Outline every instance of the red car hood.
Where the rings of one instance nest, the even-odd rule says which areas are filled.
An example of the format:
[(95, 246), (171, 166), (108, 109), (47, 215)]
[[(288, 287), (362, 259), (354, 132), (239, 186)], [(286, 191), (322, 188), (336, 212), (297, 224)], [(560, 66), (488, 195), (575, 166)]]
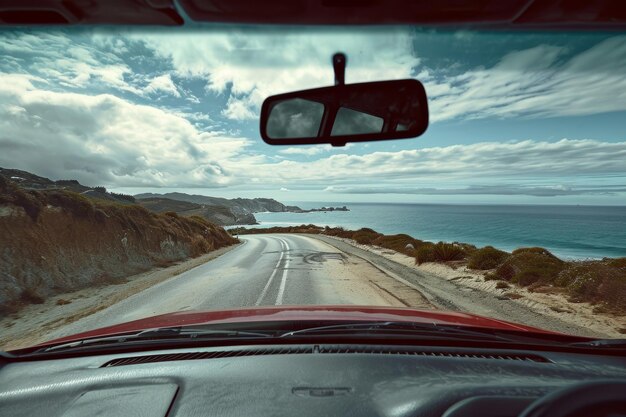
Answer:
[(121, 333), (142, 331), (147, 329), (205, 324), (252, 322), (295, 321), (398, 321), (444, 325), (469, 326), (495, 329), (557, 334), (557, 333), (527, 326), (466, 313), (436, 310), (424, 310), (404, 308), (361, 306), (343, 306), (279, 306), (246, 308), (226, 310), (179, 312), (155, 316), (97, 329), (46, 342), (40, 346), (78, 340), (86, 338), (108, 336)]

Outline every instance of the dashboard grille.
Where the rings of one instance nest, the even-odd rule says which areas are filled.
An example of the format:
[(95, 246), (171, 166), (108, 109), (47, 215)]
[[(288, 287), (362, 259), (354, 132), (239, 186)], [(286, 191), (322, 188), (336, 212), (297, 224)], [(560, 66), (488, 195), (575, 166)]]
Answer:
[(160, 362), (211, 359), (234, 357), (272, 355), (303, 354), (369, 354), (438, 357), (473, 359), (508, 360), (547, 363), (551, 361), (539, 355), (502, 352), (481, 352), (413, 349), (402, 347), (360, 346), (327, 345), (325, 346), (296, 346), (261, 348), (238, 349), (218, 351), (175, 353), (169, 354), (147, 355), (114, 359), (105, 363), (100, 367), (111, 367)]

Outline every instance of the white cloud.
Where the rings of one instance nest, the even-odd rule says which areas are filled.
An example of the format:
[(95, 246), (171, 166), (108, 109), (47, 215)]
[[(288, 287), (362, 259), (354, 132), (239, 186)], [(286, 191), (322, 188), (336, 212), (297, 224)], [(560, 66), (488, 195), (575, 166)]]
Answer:
[[(35, 88), (27, 76), (0, 74), (0, 149), (0, 166), (17, 167), (55, 178), (73, 178), (90, 185), (101, 184), (123, 186), (192, 186), (215, 187), (228, 185), (237, 181), (238, 164), (246, 165), (248, 159), (242, 153), (249, 144), (247, 139), (226, 137), (210, 132), (200, 131), (187, 120), (175, 114), (149, 106), (137, 105), (108, 94), (92, 96), (72, 93), (60, 93)], [(257, 162), (259, 157), (250, 157), (250, 161)]]
[(312, 156), (328, 152), (333, 148), (326, 145), (314, 145), (316, 146), (300, 147), (290, 147), (277, 151), (281, 154), (288, 155), (299, 155)]
[(352, 187), (340, 186), (330, 186), (325, 188), (324, 191), (335, 193), (348, 194), (393, 194), (416, 195), (516, 195), (538, 197), (545, 197), (568, 196), (591, 194), (600, 195), (614, 195), (618, 193), (626, 193), (626, 185), (606, 186), (576, 186), (554, 185), (550, 186), (512, 185), (503, 184), (505, 185), (492, 185), (470, 186), (462, 188), (437, 188), (433, 187), (429, 188), (368, 187), (356, 186)]
[(413, 184), (425, 180), (442, 182), (500, 177), (567, 177), (594, 175), (626, 176), (626, 142), (611, 143), (594, 140), (573, 140), (563, 139), (556, 142), (527, 141), (501, 143), (497, 142), (487, 142), (465, 145), (458, 145), (391, 152), (375, 152), (363, 155), (345, 154), (335, 154), (328, 157), (307, 162), (285, 160), (275, 164), (259, 167), (256, 174), (269, 180), (273, 178), (285, 181), (344, 181), (358, 183), (364, 181), (381, 184), (387, 182), (397, 185)]
[(420, 61), (412, 52), (410, 29), (389, 30), (383, 32), (374, 30), (369, 33), (356, 30), (352, 33), (333, 31), (326, 32), (318, 31), (298, 33), (288, 32), (237, 32), (233, 30), (228, 33), (143, 34), (131, 38), (143, 41), (160, 55), (170, 60), (180, 75), (202, 77), (207, 80), (207, 90), (223, 94), (229, 87), (232, 91), (224, 115), (229, 118), (240, 120), (257, 118), (262, 99), (270, 95), (293, 90), (333, 84), (331, 57), (335, 52), (342, 51), (348, 54), (347, 82), (364, 81), (410, 77), (412, 70)]
[(181, 95), (171, 78), (170, 74), (163, 74), (152, 79), (149, 83), (145, 90), (147, 93), (152, 94), (160, 92), (168, 94), (176, 97), (180, 97)]
[(626, 66), (626, 36), (617, 36), (603, 41), (567, 60), (562, 60), (568, 48), (556, 46), (542, 45), (506, 54), (494, 67), (469, 70), (459, 75), (443, 76), (427, 71), (421, 73), (429, 98), (430, 119), (435, 122), (455, 118), (473, 118), (530, 116), (537, 117), (575, 116), (626, 110), (626, 74), (623, 70)]
[[(44, 78), (50, 83), (56, 83), (64, 87), (84, 88), (90, 85), (100, 85), (135, 94), (142, 95), (141, 89), (134, 85), (130, 79), (133, 74), (129, 66), (116, 54), (98, 48), (104, 45), (113, 43), (118, 46), (118, 51), (122, 50), (123, 43), (112, 40), (106, 42), (104, 36), (92, 37), (87, 34), (83, 37), (72, 37), (61, 32), (13, 33), (8, 32), (0, 34), (0, 53), (7, 54), (28, 54), (28, 59), (24, 60), (22, 71), (38, 75)], [(95, 37), (98, 41), (92, 42)]]

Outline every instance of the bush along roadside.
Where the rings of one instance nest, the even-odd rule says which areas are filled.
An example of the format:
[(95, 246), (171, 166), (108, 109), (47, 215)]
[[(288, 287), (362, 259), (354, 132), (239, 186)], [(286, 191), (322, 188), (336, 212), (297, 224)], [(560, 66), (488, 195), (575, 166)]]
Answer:
[(507, 288), (513, 285), (527, 287), (530, 291), (552, 289), (566, 294), (571, 302), (588, 302), (596, 305), (596, 311), (626, 315), (626, 258), (607, 258), (600, 260), (568, 261), (561, 260), (546, 249), (538, 247), (520, 248), (510, 253), (490, 246), (478, 248), (471, 244), (440, 242), (435, 243), (422, 241), (405, 234), (385, 235), (368, 228), (356, 230), (348, 230), (338, 227), (322, 227), (310, 224), (308, 225), (262, 228), (236, 228), (228, 230), (232, 234), (293, 233), (319, 234), (354, 240), (358, 244), (371, 245), (396, 251), (415, 258), (415, 263), (419, 265), (426, 262), (436, 262), (459, 266), (464, 265), (471, 269), (486, 272), (485, 279), (500, 281), (499, 288)]

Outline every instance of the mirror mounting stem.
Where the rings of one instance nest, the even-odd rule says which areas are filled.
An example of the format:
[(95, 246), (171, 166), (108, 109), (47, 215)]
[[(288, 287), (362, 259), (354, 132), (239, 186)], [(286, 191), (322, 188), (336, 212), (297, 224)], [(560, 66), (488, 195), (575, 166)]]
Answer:
[(347, 61), (346, 55), (342, 53), (337, 53), (333, 55), (332, 60), (334, 70), (335, 80), (335, 85), (345, 85), (345, 69)]

